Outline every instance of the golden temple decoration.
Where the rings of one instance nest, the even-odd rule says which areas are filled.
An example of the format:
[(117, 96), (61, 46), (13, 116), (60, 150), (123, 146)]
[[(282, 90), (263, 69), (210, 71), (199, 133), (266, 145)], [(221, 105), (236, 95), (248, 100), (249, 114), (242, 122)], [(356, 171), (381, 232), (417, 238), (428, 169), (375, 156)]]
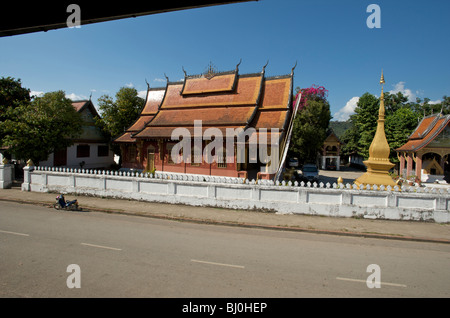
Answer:
[(385, 83), (383, 72), (382, 73), (380, 83), (382, 86), (380, 100), (379, 114), (377, 124), (377, 129), (373, 140), (369, 149), (369, 159), (363, 162), (367, 168), (367, 172), (353, 182), (360, 187), (361, 184), (366, 185), (375, 185), (379, 186), (384, 185), (385, 187), (390, 186), (393, 188), (396, 184), (393, 179), (388, 175), (389, 171), (394, 165), (389, 160), (390, 148), (385, 135), (385, 110), (383, 86)]

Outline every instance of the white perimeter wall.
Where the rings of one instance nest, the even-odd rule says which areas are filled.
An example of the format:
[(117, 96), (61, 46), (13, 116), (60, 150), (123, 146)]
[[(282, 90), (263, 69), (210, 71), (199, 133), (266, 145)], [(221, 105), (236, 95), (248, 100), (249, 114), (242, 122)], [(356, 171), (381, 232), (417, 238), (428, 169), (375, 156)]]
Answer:
[(265, 181), (260, 184), (237, 178), (213, 177), (190, 175), (181, 175), (166, 173), (150, 177), (146, 173), (133, 176), (129, 173), (103, 171), (39, 167), (25, 167), (22, 189), (26, 191), (72, 193), (117, 198), (198, 206), (210, 206), (237, 209), (260, 209), (285, 214), (291, 213), (342, 217), (358, 217), (379, 219), (432, 221), (440, 223), (450, 223), (449, 211), (450, 207), (450, 194), (446, 188), (428, 188), (402, 187), (401, 191), (387, 190), (361, 190), (348, 185), (317, 185), (313, 186), (303, 185), (275, 185)]

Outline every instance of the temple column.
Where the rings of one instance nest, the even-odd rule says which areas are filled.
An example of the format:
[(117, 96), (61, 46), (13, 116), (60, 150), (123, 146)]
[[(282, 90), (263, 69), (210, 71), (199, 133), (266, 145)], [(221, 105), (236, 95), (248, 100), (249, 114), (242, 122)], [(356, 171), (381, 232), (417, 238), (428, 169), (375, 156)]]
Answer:
[(407, 160), (407, 166), (406, 177), (407, 177), (411, 175), (413, 160), (412, 155), (411, 153), (407, 153), (407, 157), (406, 162)]
[(442, 169), (442, 171), (444, 171), (445, 163), (445, 159), (444, 155), (443, 155), (440, 153), (441, 158), (439, 164), (440, 162), (440, 165)]
[(126, 160), (126, 151), (127, 149), (126, 145), (122, 144), (120, 144), (120, 149), (122, 162), (123, 164)]
[(405, 157), (403, 153), (402, 152), (399, 158), (400, 164), (399, 172), (399, 176), (403, 177), (407, 177), (404, 175), (405, 161)]
[(415, 173), (418, 179), (421, 180), (422, 161), (422, 154), (416, 154), (416, 173)]
[(138, 140), (137, 143), (137, 158), (138, 164), (142, 165), (143, 163), (143, 140)]

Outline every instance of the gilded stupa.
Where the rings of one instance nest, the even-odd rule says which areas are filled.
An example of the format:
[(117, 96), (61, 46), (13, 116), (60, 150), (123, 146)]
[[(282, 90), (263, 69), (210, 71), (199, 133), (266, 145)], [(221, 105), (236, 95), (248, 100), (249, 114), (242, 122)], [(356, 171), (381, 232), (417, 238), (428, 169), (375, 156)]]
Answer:
[(371, 185), (369, 186), (377, 185), (378, 187), (382, 185), (394, 187), (396, 184), (393, 179), (389, 175), (389, 170), (395, 165), (389, 161), (390, 148), (385, 135), (385, 114), (384, 95), (383, 86), (385, 83), (383, 72), (382, 71), (380, 83), (382, 85), (381, 92), (379, 112), (376, 133), (369, 149), (369, 159), (363, 162), (367, 168), (367, 172), (353, 182), (358, 186), (363, 185)]

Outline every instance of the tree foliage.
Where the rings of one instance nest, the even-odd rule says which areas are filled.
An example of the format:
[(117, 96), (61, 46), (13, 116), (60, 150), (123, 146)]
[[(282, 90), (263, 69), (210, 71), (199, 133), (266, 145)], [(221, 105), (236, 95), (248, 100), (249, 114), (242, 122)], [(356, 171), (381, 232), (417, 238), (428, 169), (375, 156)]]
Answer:
[(360, 98), (355, 109), (354, 114), (350, 116), (350, 122), (352, 123), (352, 127), (344, 134), (343, 141), (346, 145), (344, 147), (344, 153), (350, 154), (353, 153), (357, 153), (367, 159), (369, 155), (369, 148), (375, 134), (377, 124), (379, 104), (379, 100), (373, 95), (365, 92)]
[(98, 100), (98, 105), (102, 118), (98, 120), (99, 125), (113, 138), (117, 138), (137, 120), (144, 105), (145, 100), (138, 96), (138, 92), (135, 88), (123, 87), (115, 94), (116, 99), (114, 100), (108, 95), (101, 96)]
[[(20, 79), (17, 80), (13, 78), (9, 77), (2, 77), (0, 80), (0, 124), (9, 119), (14, 119), (15, 115), (13, 111), (16, 107), (23, 105), (28, 105), (31, 99), (30, 96), (30, 90), (23, 87)], [(1, 142), (0, 145), (3, 145), (3, 138), (5, 137), (5, 133), (2, 131), (0, 131), (0, 138)]]
[(315, 162), (319, 151), (322, 146), (325, 139), (327, 130), (331, 116), (329, 104), (327, 100), (327, 90), (321, 86), (314, 86), (304, 89), (299, 89), (297, 94), (295, 100), (300, 96), (299, 93), (302, 93), (297, 115), (294, 122), (290, 148), (290, 154), (297, 157), (300, 162)]
[(5, 119), (1, 124), (2, 131), (4, 135), (3, 141), (3, 145), (9, 148), (8, 151), (18, 159), (26, 160), (31, 159), (36, 165), (41, 161), (46, 160), (51, 153), (69, 146), (73, 144), (72, 139), (76, 138), (81, 134), (82, 126), (82, 121), (81, 117), (74, 108), (70, 99), (66, 98), (64, 91), (57, 91), (44, 94), (42, 97), (37, 97), (30, 102), (20, 104), (15, 107), (8, 108), (9, 118)]
[(399, 107), (394, 113), (387, 115), (385, 123), (385, 128), (386, 138), (390, 147), (390, 160), (393, 162), (398, 162), (397, 155), (395, 149), (400, 147), (406, 143), (409, 136), (413, 131), (416, 127), (421, 116), (417, 113), (407, 106)]
[[(446, 96), (443, 97), (443, 101), (440, 103), (429, 104), (430, 100), (426, 98), (424, 100), (418, 99), (414, 102), (410, 102), (407, 97), (400, 92), (395, 94), (385, 93), (384, 97), (385, 103), (385, 134), (391, 150), (390, 157), (390, 162), (398, 162), (397, 155), (395, 150), (407, 142), (409, 135), (413, 132), (421, 118), (428, 115), (441, 112), (444, 114), (450, 114), (450, 98)], [(377, 125), (379, 105), (379, 98), (369, 93), (365, 93), (360, 98), (355, 109), (354, 114), (350, 116), (351, 127), (345, 133), (341, 140), (345, 143), (342, 151), (344, 155), (356, 154), (360, 155), (366, 159), (369, 157), (369, 149), (375, 133)]]

